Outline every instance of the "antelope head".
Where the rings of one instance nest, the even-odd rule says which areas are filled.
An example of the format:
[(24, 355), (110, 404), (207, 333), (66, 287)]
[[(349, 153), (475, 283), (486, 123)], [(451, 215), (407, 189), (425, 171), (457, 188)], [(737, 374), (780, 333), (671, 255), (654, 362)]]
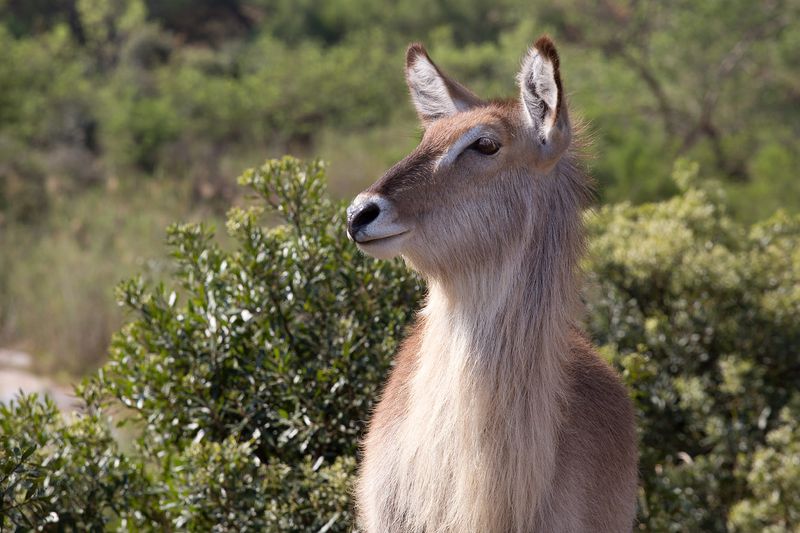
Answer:
[(537, 40), (524, 59), (518, 75), (519, 97), (504, 101), (484, 101), (438, 68), (421, 45), (412, 43), (407, 52), (405, 73), (412, 100), (424, 130), (421, 142), (408, 156), (388, 170), (377, 182), (356, 197), (347, 210), (347, 235), (366, 253), (381, 259), (402, 255), (411, 266), (426, 276), (438, 277), (496, 260), (499, 250), (517, 250), (543, 224), (554, 181), (558, 181), (560, 163), (571, 142), (571, 128), (564, 100), (556, 49), (548, 37)]

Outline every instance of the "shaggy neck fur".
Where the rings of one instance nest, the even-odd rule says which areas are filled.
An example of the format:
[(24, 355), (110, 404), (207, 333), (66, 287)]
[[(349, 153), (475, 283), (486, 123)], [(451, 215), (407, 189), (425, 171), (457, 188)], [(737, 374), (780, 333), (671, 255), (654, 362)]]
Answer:
[[(407, 412), (397, 434), (399, 454), (387, 472), (399, 482), (390, 505), (399, 511), (395, 516), (410, 530), (424, 533), (465, 531), (519, 532), (536, 530), (536, 518), (545, 510), (555, 470), (555, 459), (564, 392), (565, 367), (579, 302), (576, 278), (577, 262), (583, 247), (581, 216), (584, 184), (575, 173), (557, 172), (543, 179), (529, 205), (539, 208), (529, 215), (523, 241), (511, 247), (501, 259), (449, 277), (429, 280), (429, 296), (421, 318), (423, 330), (417, 366), (409, 379)], [(384, 530), (396, 530), (395, 525), (383, 524)]]

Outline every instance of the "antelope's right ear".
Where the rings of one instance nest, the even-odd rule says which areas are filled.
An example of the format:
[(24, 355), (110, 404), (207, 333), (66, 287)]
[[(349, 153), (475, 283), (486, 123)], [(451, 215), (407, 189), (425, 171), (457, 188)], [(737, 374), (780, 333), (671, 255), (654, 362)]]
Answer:
[(564, 144), (558, 140), (569, 140), (569, 121), (567, 116), (559, 67), (559, 57), (553, 42), (548, 36), (542, 36), (534, 44), (523, 61), (518, 77), (520, 87), (523, 112), (527, 122), (542, 145)]
[(482, 103), (478, 97), (459, 83), (445, 75), (433, 62), (422, 45), (414, 42), (408, 48), (406, 58), (406, 78), (413, 103), (420, 119), (425, 126), (440, 118), (453, 115), (458, 112), (467, 110)]

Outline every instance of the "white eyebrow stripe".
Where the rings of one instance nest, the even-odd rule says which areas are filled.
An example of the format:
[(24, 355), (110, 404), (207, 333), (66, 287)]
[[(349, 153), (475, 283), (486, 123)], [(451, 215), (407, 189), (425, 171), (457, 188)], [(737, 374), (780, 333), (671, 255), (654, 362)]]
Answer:
[(446, 151), (437, 161), (434, 168), (436, 170), (445, 165), (451, 165), (464, 149), (472, 144), (484, 135), (485, 129), (483, 126), (475, 126), (462, 135), (458, 140), (449, 147)]

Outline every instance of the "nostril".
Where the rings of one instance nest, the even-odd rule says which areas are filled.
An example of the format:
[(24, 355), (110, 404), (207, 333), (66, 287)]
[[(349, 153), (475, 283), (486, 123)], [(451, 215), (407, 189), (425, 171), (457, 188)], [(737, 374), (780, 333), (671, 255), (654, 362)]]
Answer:
[(352, 217), (349, 222), (351, 236), (358, 232), (358, 230), (368, 225), (378, 217), (380, 213), (380, 208), (375, 202), (369, 202), (358, 210)]

